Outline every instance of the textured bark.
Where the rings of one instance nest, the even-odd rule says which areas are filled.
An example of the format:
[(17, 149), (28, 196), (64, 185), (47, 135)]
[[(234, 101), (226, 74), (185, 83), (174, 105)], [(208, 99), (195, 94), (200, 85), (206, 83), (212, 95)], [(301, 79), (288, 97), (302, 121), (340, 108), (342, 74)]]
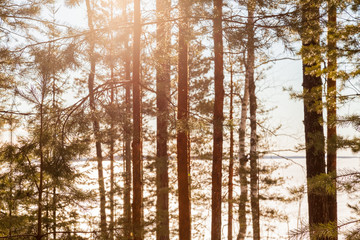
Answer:
[[(124, 235), (125, 239), (131, 239), (132, 229), (131, 204), (131, 175), (132, 177), (131, 168), (131, 120), (130, 122), (131, 114), (131, 96), (130, 98), (131, 91), (131, 87), (130, 82), (125, 86), (125, 91), (126, 113), (124, 126), (125, 150), (125, 176), (124, 199)], [(125, 55), (124, 65), (125, 71), (125, 79), (129, 82), (131, 79), (130, 53), (128, 49), (130, 49), (129, 44), (129, 32), (125, 32), (124, 47), (128, 52)], [(123, 0), (123, 4), (122, 8), (123, 14), (123, 18), (124, 22), (127, 22), (127, 13), (126, 9), (127, 5), (127, 0)]]
[(141, 134), (142, 130), (141, 107), (141, 90), (140, 67), (140, 48), (141, 26), (141, 21), (140, 0), (134, 0), (134, 33), (133, 37), (134, 41), (133, 46), (133, 145), (132, 143), (133, 151), (133, 231), (135, 240), (143, 239), (143, 187), (142, 172), (143, 168), (142, 157), (142, 138)]
[(245, 145), (246, 123), (249, 101), (249, 79), (247, 71), (246, 73), (244, 87), (244, 92), (242, 100), (241, 111), (240, 123), (239, 134), (239, 157), (240, 165), (239, 169), (240, 181), (240, 190), (239, 213), (239, 224), (240, 226), (238, 235), (236, 240), (244, 240), (246, 236), (247, 225), (246, 212), (246, 204), (248, 200), (248, 170), (246, 165), (248, 161), (247, 157), (245, 153)]
[(232, 233), (233, 229), (232, 225), (233, 221), (233, 178), (234, 150), (234, 143), (233, 122), (233, 73), (232, 66), (231, 64), (230, 77), (230, 111), (229, 115), (230, 125), (230, 142), (229, 171), (228, 192), (228, 240), (232, 240), (233, 238)]
[(223, 142), (223, 106), (224, 94), (223, 77), (224, 79), (223, 70), (223, 52), (222, 29), (222, 0), (214, 0), (214, 13), (213, 30), (214, 44), (215, 66), (215, 80), (214, 86), (215, 96), (214, 106), (213, 127), (213, 156), (212, 179), (212, 214), (211, 237), (212, 240), (221, 240), (221, 204), (222, 200), (221, 196), (222, 176), (222, 164)]
[(189, 92), (188, 59), (188, 35), (189, 29), (188, 18), (188, 14), (190, 3), (188, 0), (179, 0), (180, 14), (179, 26), (178, 53), (178, 97), (177, 130), (177, 153), (178, 177), (179, 207), (179, 236), (180, 240), (191, 240), (191, 219), (190, 196), (190, 180), (189, 182), (190, 174), (190, 143), (188, 123), (189, 113), (188, 90)]
[(249, 94), (250, 116), (250, 127), (251, 131), (250, 142), (250, 187), (251, 199), (250, 197), (251, 205), (253, 236), (253, 240), (260, 240), (260, 221), (259, 198), (259, 188), (258, 171), (258, 167), (257, 160), (258, 162), (257, 152), (257, 139), (256, 116), (257, 102), (255, 90), (254, 67), (255, 58), (254, 31), (254, 19), (255, 1), (249, 1), (247, 6), (248, 12), (247, 35), (248, 35), (247, 48), (248, 53), (247, 56), (246, 70), (249, 83)]
[(99, 192), (100, 194), (100, 223), (101, 235), (103, 239), (107, 239), (107, 234), (106, 213), (105, 208), (106, 203), (105, 194), (106, 196), (104, 182), (102, 161), (103, 161), (101, 144), (100, 139), (100, 125), (98, 120), (95, 114), (96, 109), (94, 93), (94, 86), (95, 72), (96, 60), (94, 51), (95, 47), (95, 35), (93, 21), (93, 11), (90, 4), (90, 0), (86, 0), (87, 13), (88, 17), (88, 25), (90, 32), (89, 37), (89, 41), (90, 49), (89, 47), (90, 67), (90, 72), (88, 78), (88, 86), (91, 116), (93, 123), (93, 130), (95, 138), (96, 154), (97, 160)]
[[(337, 128), (336, 124), (337, 114), (337, 103), (336, 94), (337, 90), (336, 85), (337, 56), (336, 51), (336, 24), (337, 20), (336, 5), (334, 2), (329, 0), (328, 3), (328, 55), (327, 53), (328, 61), (328, 68), (327, 91), (327, 173), (330, 174), (333, 179), (332, 182), (335, 192), (328, 195), (328, 206), (329, 222), (331, 222), (337, 226), (337, 204), (336, 181), (336, 170), (337, 146), (336, 142), (337, 136)], [(334, 236), (329, 239), (337, 240), (337, 236)]]
[(315, 235), (317, 234), (313, 230), (316, 225), (327, 223), (327, 217), (326, 194), (325, 188), (314, 187), (311, 180), (320, 175), (325, 173), (325, 160), (323, 123), (322, 102), (322, 81), (319, 75), (321, 59), (319, 42), (320, 37), (319, 12), (320, 0), (314, 1), (302, 0), (302, 29), (301, 33), (302, 41), (303, 79), (304, 116), (305, 134), (307, 175), (309, 216), (310, 234), (310, 239), (326, 239)]
[(156, 37), (157, 41), (156, 72), (156, 92), (157, 96), (156, 100), (157, 108), (157, 142), (156, 165), (156, 184), (157, 188), (156, 192), (157, 196), (156, 209), (156, 238), (159, 240), (165, 240), (169, 239), (169, 188), (168, 165), (168, 149), (167, 145), (168, 141), (168, 134), (169, 116), (168, 103), (170, 91), (170, 54), (169, 56), (171, 42), (170, 35), (170, 23), (166, 21), (170, 18), (170, 12), (171, 4), (169, 0), (156, 0), (157, 16), (157, 26)]

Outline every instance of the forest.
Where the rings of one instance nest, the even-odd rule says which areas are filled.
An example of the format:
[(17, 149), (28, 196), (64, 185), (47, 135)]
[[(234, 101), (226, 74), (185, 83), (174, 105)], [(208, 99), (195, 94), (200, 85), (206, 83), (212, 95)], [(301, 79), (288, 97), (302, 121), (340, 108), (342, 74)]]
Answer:
[(301, 239), (319, 240), (360, 239), (360, 84), (360, 0), (75, 0), (0, 0), (0, 239), (68, 240), (95, 239), (105, 240), (124, 239), (177, 239), (181, 240), (202, 239), (220, 240)]

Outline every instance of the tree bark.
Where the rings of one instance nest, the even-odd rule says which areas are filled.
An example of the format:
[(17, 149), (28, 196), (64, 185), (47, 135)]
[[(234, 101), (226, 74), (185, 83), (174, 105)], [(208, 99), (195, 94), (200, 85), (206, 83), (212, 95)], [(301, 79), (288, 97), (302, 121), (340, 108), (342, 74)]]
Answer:
[(91, 7), (90, 0), (86, 0), (87, 13), (88, 17), (88, 26), (90, 31), (89, 36), (89, 41), (90, 49), (89, 47), (90, 65), (90, 72), (88, 78), (88, 84), (89, 96), (90, 104), (91, 116), (93, 123), (93, 130), (95, 138), (96, 154), (98, 167), (98, 179), (100, 198), (100, 221), (101, 237), (106, 240), (107, 234), (106, 211), (105, 186), (104, 182), (103, 169), (102, 161), (103, 161), (101, 144), (100, 139), (100, 125), (95, 113), (96, 109), (94, 93), (95, 65), (96, 67), (95, 46), (95, 35), (93, 21), (93, 10)]
[(246, 204), (248, 200), (248, 170), (246, 165), (248, 161), (247, 157), (245, 153), (245, 146), (246, 124), (247, 116), (249, 101), (249, 79), (247, 71), (246, 72), (244, 87), (244, 92), (242, 100), (241, 111), (240, 123), (239, 134), (239, 157), (240, 165), (239, 169), (240, 181), (240, 190), (239, 213), (239, 224), (240, 226), (238, 235), (236, 240), (244, 240), (246, 236), (247, 225), (246, 212)]
[(336, 36), (337, 14), (336, 12), (337, 8), (333, 1), (328, 0), (328, 5), (328, 51), (327, 55), (328, 59), (328, 68), (327, 91), (327, 173), (331, 176), (334, 192), (328, 195), (328, 206), (329, 220), (334, 226), (336, 231), (336, 235), (329, 239), (337, 240), (337, 202), (336, 184), (337, 148), (337, 125), (336, 121), (337, 117), (337, 102), (336, 95), (337, 91), (336, 84), (337, 60), (336, 47)]
[(177, 154), (178, 176), (179, 207), (179, 236), (180, 240), (191, 240), (191, 219), (190, 196), (190, 150), (189, 128), (188, 124), (189, 118), (189, 103), (188, 101), (189, 93), (188, 52), (189, 27), (188, 18), (188, 12), (190, 8), (190, 1), (186, 0), (180, 0), (179, 3), (180, 11), (178, 48), (178, 97), (177, 130)]
[(223, 139), (223, 104), (224, 96), (223, 77), (224, 79), (223, 70), (223, 52), (222, 29), (222, 0), (214, 0), (214, 25), (213, 29), (215, 64), (215, 81), (214, 85), (215, 89), (214, 114), (213, 119), (213, 156), (212, 179), (212, 215), (211, 238), (213, 240), (221, 240), (221, 205), (222, 167)]
[(168, 128), (169, 116), (168, 103), (170, 92), (170, 54), (169, 56), (171, 42), (170, 35), (170, 25), (168, 21), (170, 17), (170, 10), (171, 4), (169, 0), (156, 0), (157, 22), (158, 20), (156, 34), (157, 43), (156, 70), (156, 87), (157, 121), (157, 142), (156, 165), (156, 182), (157, 188), (156, 192), (157, 196), (156, 209), (156, 238), (159, 240), (169, 240), (169, 188), (168, 165), (168, 149), (167, 145), (168, 141)]
[(246, 74), (249, 79), (249, 93), (250, 115), (250, 127), (251, 131), (250, 142), (250, 174), (251, 210), (252, 216), (253, 238), (255, 240), (260, 240), (260, 221), (259, 198), (259, 188), (258, 169), (257, 142), (257, 135), (256, 118), (257, 102), (255, 90), (256, 86), (254, 76), (255, 51), (254, 36), (255, 31), (254, 26), (254, 21), (255, 1), (249, 1), (247, 6), (248, 12), (247, 35), (248, 35), (247, 48), (248, 53), (247, 56), (246, 70)]
[(305, 135), (306, 155), (308, 198), (310, 234), (310, 239), (327, 239), (324, 237), (320, 237), (313, 231), (315, 226), (319, 224), (325, 224), (327, 220), (326, 193), (325, 188), (316, 187), (312, 184), (312, 180), (321, 174), (325, 174), (325, 160), (323, 123), (322, 82), (320, 75), (321, 68), (320, 66), (321, 62), (320, 41), (319, 11), (320, 1), (316, 1), (302, 0), (302, 29), (301, 33), (302, 41), (303, 80), (304, 115)]
[(141, 107), (141, 93), (140, 64), (140, 49), (141, 27), (141, 19), (140, 0), (134, 0), (134, 21), (133, 64), (133, 145), (133, 207), (133, 225), (134, 239), (136, 240), (143, 239), (143, 187), (142, 172), (143, 168), (142, 157), (142, 130)]
[(229, 115), (230, 125), (230, 142), (229, 171), (228, 192), (228, 240), (232, 240), (233, 238), (232, 234), (233, 226), (232, 228), (233, 218), (233, 167), (234, 161), (233, 157), (234, 153), (234, 148), (233, 117), (233, 67), (231, 62), (230, 79), (230, 111)]

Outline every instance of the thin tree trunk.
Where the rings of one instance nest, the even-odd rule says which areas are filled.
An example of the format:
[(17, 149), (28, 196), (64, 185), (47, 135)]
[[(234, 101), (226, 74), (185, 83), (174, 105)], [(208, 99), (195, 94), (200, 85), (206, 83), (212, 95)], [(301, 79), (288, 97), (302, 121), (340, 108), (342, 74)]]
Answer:
[(223, 77), (224, 79), (223, 70), (223, 52), (222, 29), (222, 0), (214, 0), (214, 28), (213, 32), (214, 42), (215, 68), (215, 94), (213, 124), (213, 156), (212, 179), (212, 216), (211, 239), (214, 240), (221, 240), (221, 204), (222, 200), (221, 196), (222, 176), (222, 163), (223, 141), (223, 106), (224, 94)]
[(320, 76), (315, 71), (321, 72), (320, 61), (321, 57), (319, 40), (320, 41), (319, 11), (320, 1), (316, 1), (302, 0), (302, 30), (301, 34), (302, 40), (303, 81), (304, 115), (307, 175), (309, 223), (310, 227), (310, 239), (325, 239), (325, 237), (318, 237), (314, 231), (314, 227), (319, 224), (323, 224), (327, 222), (326, 192), (324, 188), (315, 188), (312, 184), (313, 179), (321, 174), (325, 174), (325, 160), (323, 123), (322, 102), (322, 81)]
[(168, 123), (169, 115), (168, 104), (170, 89), (170, 58), (169, 54), (171, 42), (170, 41), (170, 27), (169, 23), (170, 11), (171, 4), (169, 0), (156, 0), (157, 16), (157, 40), (156, 89), (157, 99), (156, 97), (157, 109), (157, 136), (156, 171), (157, 198), (156, 207), (156, 238), (159, 240), (165, 240), (169, 239), (169, 188), (168, 165), (168, 149), (167, 145), (168, 141)]
[(260, 221), (259, 198), (259, 188), (258, 169), (257, 142), (256, 114), (257, 106), (257, 102), (255, 90), (256, 86), (254, 76), (255, 49), (254, 40), (255, 42), (254, 33), (254, 19), (255, 1), (249, 1), (247, 6), (248, 12), (247, 35), (248, 35), (247, 48), (248, 53), (247, 56), (247, 62), (246, 66), (247, 76), (249, 79), (249, 89), (250, 111), (250, 127), (251, 131), (250, 142), (250, 181), (251, 203), (252, 222), (253, 232), (253, 240), (260, 240)]
[(44, 123), (43, 116), (43, 109), (44, 93), (44, 89), (42, 89), (42, 93), (40, 107), (40, 129), (39, 144), (40, 160), (40, 164), (39, 175), (40, 175), (39, 179), (38, 198), (38, 203), (37, 224), (37, 234), (36, 238), (37, 240), (41, 240), (43, 236), (42, 235), (42, 210), (43, 204), (42, 206), (43, 184), (43, 166), (44, 162), (43, 143), (43, 127)]
[(233, 167), (234, 161), (233, 157), (234, 153), (234, 148), (233, 117), (233, 67), (231, 62), (230, 79), (230, 112), (229, 116), (230, 124), (230, 152), (229, 167), (229, 171), (228, 192), (228, 240), (232, 240), (233, 238), (232, 233), (233, 227), (232, 229), (233, 215)]
[[(115, 129), (114, 128), (114, 117), (115, 116), (111, 115), (110, 134), (110, 222), (109, 226), (110, 234), (110, 240), (114, 240), (114, 213), (115, 209), (114, 196), (115, 191), (114, 162), (114, 146), (115, 142), (114, 133)], [(113, 107), (115, 106), (114, 101), (114, 91), (115, 87), (113, 75), (113, 66), (111, 66), (111, 91), (110, 96), (111, 106)]]
[(246, 127), (246, 123), (249, 101), (249, 81), (248, 72), (246, 71), (245, 81), (244, 86), (244, 92), (242, 100), (241, 112), (239, 134), (239, 157), (240, 165), (239, 169), (240, 181), (240, 190), (239, 213), (239, 223), (240, 227), (238, 235), (236, 240), (244, 240), (246, 236), (247, 225), (246, 212), (246, 204), (248, 200), (248, 179), (247, 181), (248, 173), (247, 164), (248, 160), (245, 151), (245, 143)]
[(57, 225), (57, 213), (56, 215), (57, 207), (57, 199), (56, 195), (57, 195), (56, 191), (56, 187), (53, 187), (53, 225), (52, 229), (53, 233), (53, 239), (57, 239), (56, 229)]
[(336, 12), (337, 8), (333, 1), (328, 0), (328, 5), (328, 55), (328, 70), (329, 68), (327, 83), (327, 173), (333, 178), (332, 182), (335, 192), (328, 195), (328, 204), (329, 222), (334, 223), (334, 228), (336, 232), (336, 235), (329, 239), (337, 240), (337, 202), (336, 184), (337, 148), (337, 129), (336, 124), (337, 112), (337, 105), (336, 94), (337, 90), (336, 85), (337, 60), (336, 47), (336, 30), (337, 14)]
[[(124, 128), (125, 137), (125, 178), (124, 201), (124, 234), (126, 240), (131, 238), (132, 229), (131, 206), (131, 175), (132, 177), (131, 170), (131, 124), (130, 120), (131, 116), (131, 100), (130, 96), (131, 92), (131, 86), (129, 82), (125, 87), (125, 92), (126, 112)], [(124, 66), (125, 70), (125, 77), (128, 82), (132, 79), (130, 75), (131, 71), (129, 52), (125, 56)], [(127, 5), (127, 0), (123, 0), (123, 16), (124, 22), (128, 22), (126, 9)], [(126, 49), (130, 49), (128, 44), (129, 40), (129, 32), (125, 32), (124, 47)]]
[(142, 208), (143, 203), (143, 199), (142, 160), (142, 140), (141, 133), (142, 129), (141, 118), (141, 90), (140, 67), (140, 47), (141, 27), (141, 23), (140, 0), (134, 0), (134, 30), (133, 57), (133, 145), (133, 213), (133, 224), (134, 240), (143, 239), (143, 212)]
[[(114, 127), (115, 123), (114, 115), (110, 109), (110, 122), (111, 120), (110, 127), (110, 192), (109, 196), (110, 204), (110, 219), (109, 230), (110, 234), (109, 236), (110, 240), (114, 240), (114, 230), (115, 224), (114, 220), (115, 210), (115, 204), (114, 199), (115, 191), (115, 187), (114, 164), (114, 157), (115, 151), (114, 153), (115, 137), (115, 131)], [(110, 33), (110, 75), (111, 86), (110, 95), (110, 100), (111, 110), (115, 107), (114, 95), (115, 95), (114, 63), (113, 56), (113, 35), (114, 34)], [(113, 1), (110, 1), (110, 17), (111, 23), (113, 20)]]
[(190, 8), (190, 1), (186, 0), (180, 0), (179, 3), (180, 10), (179, 31), (179, 38), (178, 42), (179, 46), (178, 54), (178, 94), (177, 137), (177, 154), (178, 176), (179, 208), (179, 236), (180, 240), (191, 240), (191, 217), (189, 176), (190, 174), (190, 149), (189, 128), (188, 124), (189, 116), (189, 104), (188, 100), (189, 96), (188, 55), (189, 26), (188, 19), (188, 12)]
[(100, 138), (100, 125), (95, 113), (96, 110), (94, 92), (94, 85), (95, 73), (96, 59), (94, 51), (95, 49), (95, 35), (93, 21), (93, 11), (90, 4), (90, 0), (86, 0), (87, 11), (88, 17), (88, 25), (90, 32), (90, 36), (89, 43), (90, 47), (89, 51), (90, 61), (90, 71), (88, 79), (88, 85), (90, 105), (91, 115), (93, 123), (93, 128), (95, 139), (96, 152), (98, 168), (98, 179), (100, 198), (100, 225), (101, 235), (103, 239), (106, 239), (107, 235), (106, 213), (105, 208), (106, 208), (105, 189), (102, 160), (103, 160), (102, 153)]

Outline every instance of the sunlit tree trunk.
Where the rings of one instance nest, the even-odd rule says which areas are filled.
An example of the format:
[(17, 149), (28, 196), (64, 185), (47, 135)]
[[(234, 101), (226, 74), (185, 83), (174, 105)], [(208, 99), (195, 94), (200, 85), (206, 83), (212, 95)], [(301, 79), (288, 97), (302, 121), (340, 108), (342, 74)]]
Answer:
[(141, 26), (141, 19), (140, 0), (134, 0), (134, 31), (133, 40), (134, 38), (133, 47), (133, 142), (132, 146), (133, 154), (132, 153), (133, 161), (133, 206), (132, 204), (133, 212), (133, 231), (135, 240), (143, 239), (143, 212), (142, 208), (143, 202), (143, 183), (142, 174), (143, 170), (142, 155), (142, 134), (141, 103), (141, 99), (140, 58), (140, 48)]
[(239, 157), (240, 165), (239, 169), (240, 185), (240, 190), (239, 213), (239, 224), (240, 226), (238, 235), (236, 240), (244, 240), (246, 236), (247, 225), (246, 212), (246, 204), (248, 200), (248, 179), (247, 181), (248, 173), (247, 164), (248, 160), (245, 151), (245, 146), (246, 124), (247, 116), (249, 101), (249, 78), (247, 75), (248, 73), (246, 72), (244, 87), (244, 91), (241, 106), (241, 112), (239, 132)]
[[(127, 50), (130, 49), (129, 44), (129, 34), (126, 30), (124, 41), (124, 49), (127, 49), (126, 52), (124, 61), (125, 77), (126, 80), (130, 82), (125, 85), (125, 93), (126, 113), (124, 127), (125, 149), (125, 176), (124, 199), (124, 235), (125, 239), (131, 239), (132, 228), (131, 205), (131, 152), (131, 124), (130, 120), (131, 116), (131, 87), (130, 83), (131, 77), (130, 52)], [(123, 0), (122, 10), (123, 12), (123, 21), (126, 22), (128, 21), (127, 10), (126, 11), (127, 4), (127, 0)]]
[(179, 236), (180, 240), (187, 240), (191, 239), (191, 218), (189, 177), (190, 179), (190, 149), (189, 128), (188, 124), (189, 116), (189, 83), (188, 60), (188, 47), (189, 33), (188, 12), (190, 8), (190, 2), (187, 0), (180, 0), (179, 3), (180, 10), (179, 31), (179, 38), (178, 42), (179, 46), (178, 53), (178, 97), (177, 130), (177, 159), (178, 171), (179, 213)]
[(159, 240), (165, 240), (169, 239), (169, 188), (168, 165), (168, 130), (169, 114), (168, 105), (170, 89), (170, 54), (169, 56), (171, 42), (170, 41), (170, 23), (168, 21), (170, 17), (170, 12), (171, 4), (169, 0), (156, 0), (157, 16), (157, 25), (156, 38), (157, 44), (156, 67), (156, 92), (157, 96), (156, 100), (157, 108), (157, 139), (156, 168), (156, 184), (157, 188), (156, 217), (156, 238)]
[(214, 0), (214, 25), (213, 29), (215, 64), (215, 81), (214, 85), (215, 89), (214, 114), (213, 119), (213, 156), (212, 179), (212, 215), (211, 238), (213, 240), (221, 240), (221, 206), (222, 198), (221, 200), (222, 172), (222, 164), (223, 142), (223, 106), (224, 94), (223, 77), (224, 79), (223, 70), (223, 52), (222, 29), (222, 0)]
[(254, 25), (254, 21), (255, 1), (249, 1), (247, 6), (248, 14), (247, 33), (248, 37), (247, 44), (247, 53), (246, 74), (249, 79), (249, 94), (250, 116), (250, 127), (251, 131), (250, 142), (250, 192), (251, 210), (252, 216), (253, 238), (255, 240), (260, 240), (260, 220), (259, 197), (259, 181), (258, 172), (257, 139), (257, 129), (256, 118), (257, 102), (255, 90), (254, 68), (255, 58), (255, 40), (254, 36), (255, 32)]
[[(114, 116), (110, 116), (111, 120), (110, 127), (110, 195), (110, 222), (109, 226), (110, 234), (110, 239), (113, 240), (114, 238), (114, 225), (115, 227), (114, 216), (115, 206), (114, 200), (115, 186), (114, 165), (114, 147), (115, 143), (114, 130), (115, 132), (114, 125)], [(112, 65), (111, 68), (111, 89), (110, 98), (111, 106), (113, 107), (115, 106), (114, 97), (115, 84), (114, 83), (114, 69)]]
[(319, 13), (320, 1), (301, 0), (302, 14), (302, 32), (301, 30), (302, 44), (303, 78), (304, 123), (305, 127), (306, 159), (308, 194), (308, 203), (310, 234), (310, 239), (326, 239), (321, 237), (316, 236), (316, 232), (312, 231), (316, 225), (327, 223), (327, 218), (326, 193), (324, 188), (312, 186), (312, 180), (321, 174), (325, 174), (325, 149), (323, 128), (322, 81), (320, 76), (321, 66), (320, 34)]
[[(328, 34), (327, 38), (328, 44), (328, 68), (327, 91), (327, 172), (333, 179), (332, 181), (334, 192), (328, 195), (328, 208), (329, 218), (328, 220), (334, 224), (334, 229), (337, 230), (337, 200), (336, 185), (337, 147), (337, 129), (336, 125), (337, 113), (337, 104), (336, 95), (337, 91), (336, 84), (337, 63), (336, 44), (336, 33), (337, 15), (336, 11), (337, 9), (336, 5), (334, 1), (328, 0)], [(337, 240), (337, 233), (336, 236), (331, 237), (330, 239)]]
[(239, 155), (240, 165), (239, 169), (240, 181), (240, 190), (239, 213), (239, 223), (240, 227), (239, 229), (239, 233), (237, 237), (238, 240), (244, 240), (246, 236), (247, 225), (246, 214), (246, 204), (248, 200), (248, 179), (247, 181), (248, 173), (247, 164), (248, 160), (245, 151), (245, 144), (246, 124), (249, 96), (249, 87), (248, 78), (245, 78), (244, 93), (242, 101), (241, 116), (240, 120), (239, 137)]
[(96, 152), (98, 173), (98, 179), (100, 198), (100, 223), (101, 235), (103, 239), (106, 239), (107, 235), (106, 213), (105, 209), (106, 207), (105, 190), (102, 161), (103, 161), (101, 144), (100, 139), (100, 125), (95, 113), (96, 111), (94, 92), (95, 66), (96, 66), (95, 47), (95, 35), (93, 21), (93, 10), (91, 7), (90, 0), (86, 0), (87, 13), (88, 17), (88, 26), (90, 31), (89, 36), (89, 42), (90, 72), (88, 78), (88, 84), (89, 96), (90, 104), (91, 116), (93, 123), (93, 128), (95, 139)]
[[(110, 207), (110, 213), (109, 234), (110, 232), (109, 238), (110, 240), (114, 239), (115, 215), (115, 202), (114, 198), (115, 192), (115, 187), (114, 164), (114, 157), (115, 151), (114, 147), (115, 143), (115, 117), (113, 111), (114, 110), (110, 110), (110, 150), (109, 154), (110, 158), (110, 191), (109, 195)], [(115, 101), (114, 97), (115, 93), (114, 64), (113, 53), (113, 35), (114, 34), (110, 33), (110, 53), (109, 51), (110, 59), (110, 88), (111, 86), (110, 93), (110, 103), (111, 109), (115, 109)], [(110, 1), (110, 17), (111, 23), (113, 20), (113, 3), (114, 2)]]
[(230, 77), (230, 111), (229, 115), (230, 127), (230, 142), (229, 171), (228, 192), (228, 240), (232, 240), (233, 238), (232, 234), (233, 226), (232, 228), (233, 218), (233, 179), (234, 151), (234, 147), (233, 118), (233, 67), (231, 62)]

